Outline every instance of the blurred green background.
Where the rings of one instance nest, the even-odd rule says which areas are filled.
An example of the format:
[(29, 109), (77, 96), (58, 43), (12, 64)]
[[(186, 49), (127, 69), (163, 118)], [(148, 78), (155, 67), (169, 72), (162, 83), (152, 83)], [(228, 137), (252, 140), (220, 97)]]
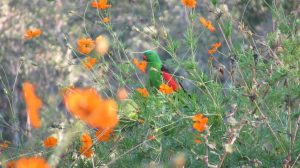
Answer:
[[(149, 49), (157, 50), (164, 59), (171, 58), (168, 53), (158, 48), (153, 39), (160, 41), (163, 46), (169, 46), (162, 39), (172, 39), (176, 47), (176, 56), (180, 58), (188, 58), (184, 40), (189, 19), (186, 10), (179, 0), (111, 0), (112, 8), (105, 13), (111, 17), (111, 32), (101, 25), (97, 11), (90, 8), (88, 0), (72, 0), (67, 1), (61, 0), (1, 0), (0, 5), (0, 75), (1, 79), (0, 88), (0, 140), (8, 140), (19, 145), (25, 137), (24, 132), (31, 132), (26, 127), (26, 116), (24, 103), (22, 99), (21, 87), (24, 80), (28, 80), (37, 85), (37, 93), (44, 93), (41, 97), (44, 101), (44, 109), (50, 113), (43, 113), (43, 118), (48, 126), (65, 121), (62, 116), (67, 116), (67, 113), (53, 113), (58, 110), (65, 111), (58, 94), (60, 88), (71, 85), (86, 86), (95, 85), (94, 81), (87, 72), (83, 70), (74, 51), (76, 47), (76, 40), (81, 37), (90, 37), (94, 39), (99, 35), (106, 35), (111, 40), (111, 58), (120, 63), (128, 58), (141, 57), (138, 53)], [(299, 15), (299, 1), (295, 0), (257, 0), (223, 1), (219, 0), (219, 8), (223, 11), (222, 18), (231, 17), (243, 22), (245, 27), (254, 32), (256, 40), (264, 39), (268, 32), (275, 31), (276, 22), (272, 19), (272, 12), (266, 3), (274, 5), (282, 5), (286, 14)], [(198, 43), (196, 57), (197, 65), (206, 71), (208, 58), (207, 51), (209, 45), (223, 38), (220, 33), (210, 34), (206, 31), (201, 33)], [(215, 14), (211, 12), (208, 0), (199, 0), (195, 12), (197, 16), (194, 20), (194, 31), (202, 29), (198, 21), (199, 14), (213, 21), (217, 19)], [(34, 27), (42, 29), (43, 33), (41, 37), (26, 42), (23, 37), (26, 30)], [(236, 29), (232, 29), (231, 41), (236, 42), (243, 38), (238, 34)], [(217, 54), (219, 61), (226, 65), (229, 60)], [(107, 82), (112, 87), (120, 87), (112, 80)], [(125, 49), (124, 53), (119, 52), (119, 47)], [(226, 82), (226, 76), (224, 76), (222, 82)], [(223, 52), (227, 52), (224, 46)]]

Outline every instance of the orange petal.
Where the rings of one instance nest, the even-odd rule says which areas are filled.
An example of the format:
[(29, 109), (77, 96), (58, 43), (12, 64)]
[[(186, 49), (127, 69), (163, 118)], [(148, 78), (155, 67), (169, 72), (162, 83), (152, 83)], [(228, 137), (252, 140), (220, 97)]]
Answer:
[(50, 168), (50, 167), (44, 159), (40, 157), (31, 157), (29, 158), (23, 157), (19, 159), (15, 162), (15, 167), (18, 168)]
[(201, 144), (203, 142), (201, 140), (197, 139), (195, 139), (194, 142), (196, 144)]
[(109, 41), (108, 38), (104, 37), (106, 36), (100, 35), (96, 38), (96, 46), (95, 50), (103, 56), (108, 53), (110, 44), (109, 45)]
[(52, 148), (56, 146), (57, 144), (57, 138), (56, 138), (52, 136), (48, 137), (44, 140), (43, 144), (44, 142), (44, 147), (48, 148)]
[(113, 129), (109, 128), (105, 129), (100, 129), (95, 133), (97, 141), (104, 142), (106, 142), (110, 140), (110, 137), (113, 132)]
[(202, 119), (203, 115), (200, 113), (196, 114), (193, 116), (193, 121), (200, 121)]
[(117, 95), (118, 95), (119, 100), (129, 99), (128, 98), (128, 93), (126, 89), (124, 88), (120, 88), (118, 91)]
[(155, 140), (156, 138), (156, 136), (155, 135), (152, 135), (148, 136), (148, 139), (151, 140)]
[(30, 123), (34, 128), (38, 128), (41, 126), (41, 122), (39, 112), (39, 110), (42, 106), (42, 102), (37, 96), (35, 93), (35, 89), (34, 85), (29, 82), (24, 82), (23, 85), (23, 98), (24, 96), (27, 112), (28, 118), (29, 116)]
[(144, 97), (148, 97), (149, 94), (146, 88), (137, 88), (136, 90)]

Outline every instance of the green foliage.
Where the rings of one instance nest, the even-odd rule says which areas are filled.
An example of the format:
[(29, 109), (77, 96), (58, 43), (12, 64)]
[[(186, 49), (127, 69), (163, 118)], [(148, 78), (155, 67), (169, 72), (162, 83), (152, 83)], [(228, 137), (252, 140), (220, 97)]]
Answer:
[[(185, 9), (186, 23), (184, 31), (180, 32), (180, 36), (168, 34), (161, 37), (160, 30), (147, 32), (141, 29), (150, 25), (143, 25), (135, 30), (138, 34), (147, 38), (138, 42), (157, 47), (160, 53), (167, 52), (169, 60), (162, 59), (164, 63), (176, 70), (180, 70), (184, 75), (173, 74), (176, 79), (183, 83), (188, 83), (186, 91), (180, 90), (167, 95), (147, 85), (147, 74), (141, 73), (132, 63), (132, 58), (139, 58), (138, 52), (128, 49), (121, 32), (126, 28), (118, 26), (118, 20), (113, 20), (111, 24), (96, 25), (99, 29), (109, 35), (111, 44), (109, 53), (105, 56), (100, 58), (95, 51), (91, 55), (98, 58), (98, 64), (90, 71), (82, 71), (80, 67), (82, 58), (76, 55), (76, 48), (69, 47), (76, 56), (72, 62), (72, 67), (78, 61), (78, 69), (74, 69), (88, 76), (88, 84), (100, 90), (104, 97), (117, 99), (117, 89), (124, 86), (130, 92), (127, 100), (117, 100), (118, 106), (119, 123), (108, 142), (98, 142), (95, 138), (96, 128), (86, 128), (84, 132), (89, 132), (94, 139), (92, 148), (94, 155), (92, 159), (86, 158), (79, 153), (82, 130), (70, 131), (74, 123), (70, 116), (64, 113), (64, 108), (55, 108), (55, 103), (59, 105), (62, 98), (53, 97), (47, 102), (42, 114), (46, 126), (32, 135), (24, 132), (19, 144), (14, 148), (2, 152), (1, 161), (4, 162), (14, 157), (18, 158), (22, 154), (30, 154), (37, 151), (47, 159), (60, 149), (44, 149), (41, 144), (42, 138), (51, 133), (60, 135), (63, 140), (66, 134), (72, 134), (75, 138), (71, 139), (67, 149), (60, 155), (58, 167), (160, 167), (175, 167), (180, 165), (179, 160), (187, 167), (299, 167), (300, 138), (299, 131), (300, 113), (299, 109), (300, 91), (300, 63), (299, 20), (295, 21), (294, 16), (286, 16), (283, 9), (275, 7), (258, 0), (246, 13), (245, 19), (250, 22), (257, 14), (246, 15), (262, 3), (272, 11), (277, 26), (273, 32), (268, 32), (265, 38), (257, 40), (258, 36), (245, 27), (237, 27), (243, 25), (232, 15), (224, 15), (218, 20), (222, 30), (208, 36), (199, 30), (196, 23), (197, 17), (196, 10)], [(10, 107), (15, 101), (13, 92), (7, 81), (5, 72), (1, 72), (0, 80), (1, 84), (1, 96), (8, 100)], [(205, 132), (197, 132), (193, 127), (193, 116), (200, 113), (209, 119)], [(151, 19), (155, 28), (162, 25), (156, 25), (156, 15), (160, 16), (160, 1), (151, 2)], [(97, 10), (92, 11), (86, 10), (83, 17), (91, 16), (99, 20), (105, 15), (110, 15), (110, 10), (105, 11)], [(207, 50), (216, 39), (222, 42), (222, 48), (212, 55), (207, 55)], [(52, 119), (63, 123), (67, 128), (51, 130), (47, 127), (52, 124)], [(10, 112), (9, 123), (18, 123), (18, 118), (11, 107)], [(149, 97), (143, 97), (135, 88), (148, 88)], [(219, 0), (211, 0), (213, 13), (217, 11)], [(215, 60), (206, 61), (209, 56), (214, 56)], [(31, 45), (40, 41), (33, 41), (24, 45)], [(24, 61), (24, 67), (33, 67)], [(5, 118), (1, 116), (1, 121), (7, 125)], [(110, 1), (114, 6), (119, 1)], [(96, 26), (93, 21), (90, 27)], [(194, 142), (200, 140), (200, 145)], [(15, 131), (29, 131), (24, 129)]]
[(219, 0), (211, 0), (212, 4), (216, 6), (218, 4)]
[(232, 31), (232, 21), (230, 20), (228, 21), (227, 21), (224, 23), (222, 28), (224, 32), (226, 38), (227, 38), (231, 35)]

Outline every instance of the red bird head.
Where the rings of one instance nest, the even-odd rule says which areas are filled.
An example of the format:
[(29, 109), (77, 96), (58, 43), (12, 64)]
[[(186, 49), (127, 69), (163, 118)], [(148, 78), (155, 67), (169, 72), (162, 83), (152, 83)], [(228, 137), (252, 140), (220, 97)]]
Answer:
[(142, 57), (143, 55), (143, 60), (146, 61), (147, 61), (147, 55), (146, 57), (143, 53)]

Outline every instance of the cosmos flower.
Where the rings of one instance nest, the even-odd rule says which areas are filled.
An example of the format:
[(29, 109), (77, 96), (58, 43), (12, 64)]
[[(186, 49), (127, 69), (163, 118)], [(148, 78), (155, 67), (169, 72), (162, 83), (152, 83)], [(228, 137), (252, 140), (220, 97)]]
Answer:
[(0, 152), (3, 150), (7, 149), (11, 143), (10, 141), (6, 141), (6, 140), (2, 143), (0, 143)]
[(212, 21), (208, 21), (204, 18), (202, 17), (201, 16), (199, 20), (200, 22), (200, 23), (210, 31), (213, 32), (215, 32), (215, 28), (211, 22)]
[(46, 148), (52, 148), (56, 146), (57, 144), (57, 138), (56, 138), (52, 136), (51, 136), (49, 137), (48, 137), (43, 141), (45, 149)]
[(216, 48), (217, 49), (221, 46), (221, 42), (216, 42), (218, 43), (214, 43), (212, 46), (212, 48)]
[(95, 47), (95, 42), (90, 38), (81, 38), (77, 40), (77, 51), (82, 54), (89, 54)]
[(199, 113), (199, 114), (194, 115), (193, 117), (194, 125), (193, 123), (193, 128), (199, 132), (203, 132), (205, 130), (207, 122), (208, 122), (208, 118), (204, 117), (203, 116), (203, 115)]
[(39, 128), (41, 125), (40, 115), (39, 114), (39, 110), (42, 106), (42, 102), (39, 97), (35, 94), (35, 89), (34, 85), (29, 82), (24, 82), (23, 85), (22, 90), (23, 88), (23, 96), (25, 101), (27, 113), (27, 115), (30, 121), (30, 124), (35, 128)]
[(216, 42), (218, 43), (213, 44), (211, 48), (211, 49), (208, 50), (208, 54), (213, 54), (217, 51), (220, 46), (221, 48), (221, 42)]
[(109, 17), (105, 17), (102, 19), (102, 23), (106, 23), (105, 24), (110, 22), (110, 18)]
[(89, 56), (88, 57), (87, 56), (83, 62), (84, 67), (89, 70), (91, 70), (96, 63), (97, 63), (97, 59), (95, 58), (93, 58)]
[(83, 145), (80, 149), (80, 153), (86, 157), (89, 158), (91, 158), (93, 154), (94, 153), (92, 149), (84, 147)]
[(140, 93), (143, 97), (148, 97), (149, 95), (149, 94), (146, 88), (137, 88), (136, 91)]
[(107, 54), (107, 53), (109, 49), (109, 41), (105, 36), (101, 35), (100, 35), (96, 38), (95, 42), (96, 40), (95, 44), (96, 42), (96, 46), (95, 50), (103, 56), (106, 54)]
[(197, 1), (195, 0), (181, 0), (182, 4), (187, 7), (193, 9), (191, 8), (195, 8), (197, 3)]
[(50, 168), (50, 167), (44, 159), (40, 157), (33, 157), (25, 158), (27, 157), (23, 157), (19, 159), (15, 162), (15, 168)]
[(133, 61), (134, 65), (144, 73), (145, 73), (146, 67), (147, 67), (147, 63), (148, 62), (144, 61), (139, 62), (138, 59), (134, 58)]
[(201, 144), (203, 142), (201, 140), (197, 139), (195, 139), (194, 142), (196, 144)]
[(15, 168), (15, 161), (10, 161), (6, 163), (6, 168)]
[(106, 142), (110, 140), (110, 137), (113, 132), (113, 129), (111, 128), (107, 129), (100, 129), (95, 133), (97, 141), (102, 142)]
[(92, 157), (93, 153), (93, 150), (91, 148), (93, 144), (92, 141), (92, 139), (89, 134), (86, 133), (81, 136), (81, 141), (82, 145), (80, 149), (80, 153), (88, 158)]
[(154, 135), (149, 135), (148, 138), (148, 140), (155, 140), (156, 138), (156, 136)]
[(92, 146), (92, 139), (89, 134), (85, 133), (83, 135), (82, 133), (81, 140), (82, 144), (85, 146), (90, 147)]
[(164, 84), (161, 84), (159, 89), (160, 91), (161, 92), (165, 94), (170, 94), (174, 92), (173, 88), (169, 86), (168, 85), (163, 83)]
[(41, 29), (35, 28), (34, 29), (30, 29), (26, 30), (25, 35), (24, 36), (25, 40), (31, 40), (31, 39), (39, 37), (42, 33)]
[(118, 123), (118, 118), (117, 113), (118, 109), (117, 105), (115, 101), (111, 99), (104, 99), (99, 95), (98, 95), (96, 90), (91, 88), (74, 88), (67, 90), (64, 94), (64, 100), (67, 110), (76, 117), (87, 123), (90, 126), (96, 128), (111, 128), (115, 127)]
[(129, 99), (128, 98), (128, 93), (126, 89), (125, 88), (121, 88), (119, 89), (118, 90), (117, 95), (119, 100)]
[(111, 6), (107, 1), (109, 0), (102, 0), (96, 1), (96, 0), (91, 3), (91, 7), (102, 10), (107, 10), (105, 9), (111, 8)]

